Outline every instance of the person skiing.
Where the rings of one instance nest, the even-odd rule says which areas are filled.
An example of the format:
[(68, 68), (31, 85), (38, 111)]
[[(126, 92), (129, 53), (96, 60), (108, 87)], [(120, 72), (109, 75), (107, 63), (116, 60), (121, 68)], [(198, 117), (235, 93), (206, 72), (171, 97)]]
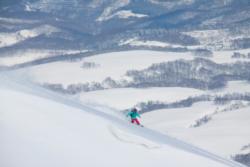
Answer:
[(141, 125), (138, 119), (137, 118), (137, 117), (141, 118), (140, 114), (139, 114), (137, 109), (136, 108), (132, 108), (131, 111), (127, 114), (127, 118), (129, 115), (131, 118), (131, 123), (136, 123), (137, 125)]

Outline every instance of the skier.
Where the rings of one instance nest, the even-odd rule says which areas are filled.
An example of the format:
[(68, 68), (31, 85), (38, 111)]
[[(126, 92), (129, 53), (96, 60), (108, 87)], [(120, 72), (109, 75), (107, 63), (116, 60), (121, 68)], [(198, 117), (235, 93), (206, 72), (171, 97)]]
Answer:
[(137, 109), (136, 108), (132, 108), (131, 111), (127, 114), (127, 118), (129, 115), (131, 118), (131, 123), (135, 123), (136, 121), (136, 124), (142, 126), (137, 118), (137, 117), (141, 118), (141, 116), (139, 114)]

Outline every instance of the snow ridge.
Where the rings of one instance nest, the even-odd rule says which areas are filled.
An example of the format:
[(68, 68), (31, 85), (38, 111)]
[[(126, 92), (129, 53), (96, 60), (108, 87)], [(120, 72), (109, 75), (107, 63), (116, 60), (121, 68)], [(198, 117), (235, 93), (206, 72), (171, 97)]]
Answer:
[(52, 26), (48, 25), (43, 25), (32, 29), (26, 29), (20, 30), (16, 32), (10, 33), (0, 33), (0, 48), (3, 47), (5, 47), (13, 45), (28, 39), (31, 38), (33, 38), (43, 34), (48, 36), (49, 35), (55, 32), (57, 32), (60, 30)]
[(130, 2), (130, 0), (118, 0), (116, 1), (112, 4), (106, 8), (105, 8), (103, 12), (96, 20), (96, 21), (100, 21), (99, 22), (108, 20), (114, 11), (129, 4)]

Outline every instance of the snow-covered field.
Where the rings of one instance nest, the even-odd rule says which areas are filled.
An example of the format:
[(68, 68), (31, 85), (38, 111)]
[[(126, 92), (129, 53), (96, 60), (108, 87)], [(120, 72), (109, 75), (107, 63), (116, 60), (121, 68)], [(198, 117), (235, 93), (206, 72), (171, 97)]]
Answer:
[(55, 56), (62, 55), (77, 54), (82, 53), (87, 51), (85, 50), (52, 50), (34, 49), (29, 49), (25, 50), (18, 50), (11, 54), (11, 56), (10, 56), (7, 54), (1, 55), (0, 53), (1, 58), (0, 56), (0, 65), (6, 66), (10, 66), (25, 63), (30, 62), (32, 61)]
[[(183, 139), (193, 144), (225, 157), (230, 158), (230, 156), (241, 152), (241, 148), (249, 143), (250, 136), (248, 128), (249, 126), (249, 107), (233, 110), (230, 112), (216, 112), (217, 110), (221, 111), (225, 108), (230, 107), (231, 104), (227, 104), (218, 106), (210, 102), (199, 102), (188, 108), (168, 109), (153, 111), (142, 115), (142, 122), (147, 127), (160, 131), (165, 134), (170, 134), (180, 139)], [(116, 80), (129, 79), (125, 75), (128, 70), (141, 70), (149, 67), (154, 63), (168, 62), (182, 59), (191, 60), (195, 58), (191, 52), (184, 52), (180, 53), (138, 50), (132, 51), (107, 53), (84, 58), (80, 61), (72, 62), (61, 61), (28, 67), (19, 71), (33, 82), (41, 84), (45, 83), (56, 84), (61, 84), (65, 87), (71, 84), (85, 83), (90, 82), (102, 82), (105, 78), (110, 77)], [(243, 93), (250, 92), (250, 85), (248, 81), (230, 81), (225, 88), (211, 91), (202, 91), (197, 89), (189, 88), (172, 87), (164, 88), (155, 87), (142, 89), (136, 88), (120, 88), (87, 92), (82, 92), (70, 98), (74, 100), (79, 104), (89, 105), (103, 113), (113, 116), (117, 116), (124, 121), (124, 116), (119, 115), (120, 110), (127, 109), (141, 102), (155, 101), (166, 102), (173, 102), (185, 99), (189, 97), (206, 94), (213, 95), (220, 95), (230, 93)], [(215, 51), (212, 57), (206, 58), (218, 63), (232, 63), (238, 61), (250, 61), (247, 59), (235, 59), (231, 58), (234, 51)], [(127, 143), (133, 143), (136, 145), (143, 145), (149, 148), (158, 148), (159, 144), (151, 141), (145, 142), (151, 144), (139, 143), (135, 141), (134, 137), (127, 139), (127, 134), (115, 128), (120, 135), (115, 135), (118, 140)], [(198, 127), (192, 127), (196, 122), (208, 115), (212, 119)], [(249, 49), (236, 51), (244, 54), (249, 53)], [(86, 64), (94, 65), (89, 68)], [(113, 114), (115, 110), (118, 114)], [(174, 167), (179, 165), (170, 165)]]
[(54, 94), (40, 88), (18, 83), (15, 76), (15, 80), (10, 79), (5, 75), (1, 75), (0, 92), (0, 97), (1, 101), (0, 106), (1, 110), (0, 129), (1, 133), (0, 144), (1, 148), (0, 153), (1, 158), (0, 165), (4, 167), (13, 166), (23, 167), (44, 166), (50, 167), (58, 166), (67, 167), (72, 166), (76, 167), (85, 166), (119, 166), (123, 167), (132, 166), (173, 166), (177, 167), (188, 166), (219, 167), (231, 166), (232, 167), (243, 166), (233, 162), (219, 157), (170, 137), (145, 128), (138, 127), (131, 125), (125, 120), (92, 108)]
[(172, 87), (162, 87), (140, 88), (120, 88), (104, 90), (87, 92), (81, 93), (79, 95), (75, 95), (84, 103), (87, 103), (92, 104), (92, 103), (106, 106), (120, 110), (123, 110), (136, 105), (137, 104), (142, 102), (155, 101), (163, 102), (168, 103), (176, 102), (191, 97), (202, 95), (223, 95), (231, 93), (250, 93), (250, 83), (246, 81), (230, 81), (225, 88), (208, 91), (204, 91), (197, 89), (190, 88)]
[[(91, 82), (101, 82), (108, 77), (110, 77), (115, 80), (119, 80), (123, 79), (127, 71), (132, 70), (141, 70), (146, 68), (155, 63), (167, 62), (172, 61), (183, 59), (187, 60), (191, 60), (195, 58), (191, 52), (163, 52), (155, 51), (138, 50), (134, 51), (129, 51), (115, 52), (96, 55), (82, 59), (81, 61), (75, 62), (57, 62), (44, 64), (24, 69), (31, 75), (35, 82), (44, 83), (59, 83), (65, 86), (72, 84)], [(214, 57), (208, 58), (217, 63), (232, 63), (238, 61), (250, 61), (250, 59), (245, 60), (231, 58), (233, 51), (220, 51), (214, 52)], [(96, 68), (82, 68), (82, 65), (87, 62), (96, 64)], [(250, 52), (249, 48), (248, 50), (240, 50), (236, 52), (242, 53), (246, 53)]]
[(133, 88), (123, 88), (107, 90), (96, 91), (84, 93), (81, 93), (79, 98), (82, 102), (87, 103), (94, 103), (111, 107), (115, 108), (119, 110), (123, 110), (136, 105), (137, 103), (150, 101), (151, 100), (157, 101), (172, 102), (182, 100), (190, 96), (196, 96), (200, 95), (204, 93), (203, 91), (197, 89), (187, 88), (174, 87), (164, 88), (159, 88), (154, 88), (137, 89)]
[(236, 52), (243, 54), (247, 54), (250, 53), (250, 49), (243, 49), (241, 50), (225, 51), (214, 51), (213, 54), (214, 56), (210, 58), (213, 61), (217, 63), (231, 63), (239, 61), (249, 62), (250, 60), (250, 59), (236, 59), (231, 57), (235, 51)]
[(245, 93), (250, 92), (250, 82), (248, 81), (229, 81), (227, 85), (226, 84), (225, 88), (214, 90), (209, 92), (214, 93), (220, 95), (228, 93)]
[(230, 111), (218, 112), (212, 116), (211, 120), (198, 127), (192, 127), (196, 120), (201, 118), (214, 112), (222, 110), (226, 108), (233, 104), (221, 105), (217, 106), (210, 102), (202, 102), (195, 104), (191, 107), (175, 109), (166, 109), (158, 110), (143, 114), (143, 121), (145, 125), (154, 129), (162, 132), (166, 134), (169, 134), (181, 139), (187, 140), (187, 141), (203, 148), (219, 155), (230, 158), (231, 156), (240, 152), (242, 147), (247, 144), (250, 140), (250, 130), (246, 127), (250, 127), (250, 106), (237, 109)]
[[(96, 82), (102, 82), (105, 78), (110, 77), (117, 80), (122, 79), (128, 70), (140, 70), (146, 68), (154, 63), (166, 62), (167, 61), (172, 61), (180, 59), (186, 59), (188, 60), (193, 58), (192, 56), (185, 53), (175, 53), (152, 51), (146, 51), (140, 50), (138, 51), (133, 51), (119, 52), (107, 53), (93, 56), (85, 58), (81, 61), (77, 62), (58, 62), (41, 65), (29, 68), (28, 69), (32, 77), (36, 81), (41, 83), (45, 82), (50, 83), (60, 83), (64, 85), (89, 82), (95, 81)], [(94, 63), (99, 67), (86, 69), (81, 67), (84, 62), (89, 62)]]

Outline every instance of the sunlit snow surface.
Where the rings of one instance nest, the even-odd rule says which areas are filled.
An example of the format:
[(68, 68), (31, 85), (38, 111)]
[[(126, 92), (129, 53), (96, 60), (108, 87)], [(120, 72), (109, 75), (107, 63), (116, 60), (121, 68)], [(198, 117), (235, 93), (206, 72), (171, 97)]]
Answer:
[(1, 147), (0, 154), (1, 155), (0, 166), (22, 167), (45, 166), (49, 167), (60, 166), (66, 167), (71, 166), (119, 166), (123, 167), (132, 166), (163, 166), (198, 166), (211, 167), (242, 166), (238, 164), (221, 158), (175, 139), (150, 130), (146, 128), (139, 127), (129, 124), (126, 120), (101, 111), (107, 109), (98, 110), (94, 109), (90, 106), (86, 106), (37, 87), (23, 81), (17, 81), (17, 75), (14, 80), (1, 74), (0, 92), (0, 109), (0, 113), (1, 117), (0, 122), (0, 128), (1, 134), (0, 143)]
[(249, 117), (250, 119), (250, 106), (230, 111), (219, 112), (213, 115), (211, 120), (198, 127), (194, 128), (189, 127), (198, 119), (206, 115), (213, 113), (217, 110), (222, 110), (231, 104), (217, 106), (210, 102), (203, 102), (195, 104), (191, 107), (175, 109), (166, 109), (158, 110), (144, 114), (143, 117), (144, 123), (148, 126), (152, 128), (160, 131), (188, 141), (207, 150), (229, 158), (232, 154), (236, 154), (241, 151), (242, 146), (250, 141), (250, 133), (248, 128), (245, 128), (250, 126)]
[[(140, 50), (138, 51), (133, 51), (119, 52), (107, 53), (93, 56), (85, 58), (81, 61), (77, 62), (58, 62), (41, 65), (33, 67), (27, 69), (35, 80), (42, 83), (44, 82), (53, 83), (62, 83), (63, 85), (67, 85), (76, 83), (93, 82), (91, 81), (99, 82), (103, 81), (106, 77), (111, 77), (114, 79), (122, 79), (128, 70), (141, 70), (148, 67), (154, 63), (158, 63), (162, 62), (173, 61), (179, 59), (193, 59), (193, 57), (185, 53), (176, 53), (176, 54), (154, 51), (148, 51)], [(98, 66), (95, 68), (85, 69), (81, 67), (84, 62), (91, 62), (96, 64)]]
[[(222, 114), (221, 112), (212, 117), (212, 120), (200, 127), (194, 128), (190, 128), (195, 122), (208, 114), (214, 113), (217, 107), (222, 110), (226, 106), (218, 106), (211, 103), (199, 103), (187, 108), (154, 111), (149, 113), (143, 114), (141, 121), (149, 127), (164, 133), (169, 133), (181, 139), (183, 138), (191, 143), (202, 147), (218, 154), (229, 158), (232, 155), (241, 152), (241, 147), (249, 143), (249, 109), (236, 110), (235, 112)], [(181, 53), (170, 52), (148, 51), (140, 50), (138, 51), (133, 51), (106, 53), (85, 58), (78, 62), (58, 62), (45, 64), (24, 69), (25, 74), (28, 74), (33, 82), (40, 83), (59, 83), (66, 87), (71, 84), (91, 82), (102, 82), (106, 77), (110, 77), (116, 80), (125, 79), (129, 79), (125, 75), (128, 70), (141, 70), (149, 67), (154, 63), (168, 62), (182, 59), (187, 60), (192, 60), (195, 58), (190, 51)], [(250, 92), (250, 84), (246, 81), (229, 81), (225, 88), (206, 91), (190, 88), (175, 88), (177, 87), (159, 88), (155, 87), (142, 89), (134, 88), (123, 88), (97, 91), (77, 94), (74, 98), (85, 104), (91, 105), (96, 104), (97, 108), (104, 106), (121, 110), (129, 108), (136, 105), (141, 102), (156, 101), (171, 103), (172, 102), (179, 101), (191, 96), (206, 95), (224, 95), (230, 93), (245, 93)], [(250, 61), (247, 59), (235, 59), (231, 58), (233, 52), (239, 52), (245, 54), (249, 52), (249, 48), (244, 50), (228, 51), (215, 51), (212, 57), (206, 58), (218, 63), (233, 63), (239, 61)], [(97, 65), (95, 68), (81, 68), (85, 62), (91, 62)], [(240, 131), (230, 127), (237, 123), (237, 128), (242, 130)], [(228, 118), (228, 114), (232, 114), (227, 121), (220, 121)], [(237, 114), (242, 115), (238, 118)], [(234, 145), (231, 147), (227, 146)]]

